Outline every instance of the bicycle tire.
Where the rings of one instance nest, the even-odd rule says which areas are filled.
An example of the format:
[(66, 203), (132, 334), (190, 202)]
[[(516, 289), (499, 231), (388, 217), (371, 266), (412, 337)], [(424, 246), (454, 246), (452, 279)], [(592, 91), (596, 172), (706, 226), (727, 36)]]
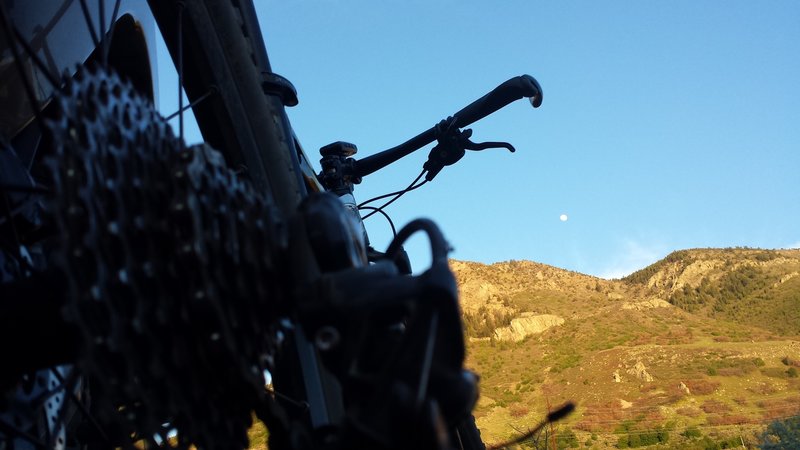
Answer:
[[(250, 177), (258, 189), (270, 193), (282, 211), (287, 215), (294, 211), (304, 192), (298, 171), (298, 164), (293, 135), (285, 133), (289, 129), (281, 98), (265, 94), (263, 72), (272, 72), (265, 52), (256, 52), (264, 44), (254, 27), (249, 28), (244, 17), (254, 17), (255, 11), (241, 11), (250, 4), (245, 2), (206, 0), (188, 2), (149, 0), (149, 4), (164, 35), (174, 34), (178, 4), (184, 4), (184, 38), (194, 42), (183, 55), (185, 73), (193, 73), (192, 77), (185, 80), (184, 87), (190, 102), (195, 101), (214, 87), (218, 93), (194, 108), (195, 115), (206, 142), (223, 153), (232, 168), (244, 164)], [(175, 60), (178, 56), (177, 39), (171, 39), (166, 42)], [(201, 50), (202, 54), (193, 51)]]

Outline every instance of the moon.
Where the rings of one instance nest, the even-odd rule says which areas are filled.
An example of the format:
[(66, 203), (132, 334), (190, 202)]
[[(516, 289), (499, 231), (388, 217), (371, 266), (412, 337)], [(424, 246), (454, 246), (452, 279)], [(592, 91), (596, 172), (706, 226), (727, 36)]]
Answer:
[(568, 216), (565, 214), (561, 214), (559, 217), (560, 221), (565, 222), (568, 220)]

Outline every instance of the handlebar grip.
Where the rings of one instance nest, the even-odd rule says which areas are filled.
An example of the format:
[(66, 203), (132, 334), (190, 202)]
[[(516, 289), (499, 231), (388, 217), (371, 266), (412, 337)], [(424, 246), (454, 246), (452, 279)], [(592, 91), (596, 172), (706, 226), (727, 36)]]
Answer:
[(526, 97), (530, 98), (531, 103), (536, 109), (541, 105), (543, 96), (541, 87), (537, 81), (531, 76), (526, 74), (512, 78), (503, 83), (487, 94), (457, 112), (454, 116), (456, 119), (455, 126), (459, 128), (465, 127), (491, 114), (516, 100)]

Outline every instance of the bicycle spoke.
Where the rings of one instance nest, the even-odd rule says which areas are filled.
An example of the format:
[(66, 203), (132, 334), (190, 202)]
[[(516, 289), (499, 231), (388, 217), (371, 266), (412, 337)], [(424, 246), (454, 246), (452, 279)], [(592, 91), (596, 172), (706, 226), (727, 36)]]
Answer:
[[(19, 53), (19, 50), (16, 45), (17, 40), (15, 37), (14, 28), (7, 13), (4, 5), (0, 3), (0, 19), (5, 37), (9, 45), (15, 65), (17, 69), (36, 120), (43, 132), (46, 128), (43, 119), (39, 110), (39, 103), (32, 85), (28, 78)], [(19, 39), (20, 43), (25, 39)]]
[(12, 210), (9, 199), (7, 194), (3, 192), (2, 196), (3, 198), (4, 214), (12, 232), (12, 236), (14, 243), (14, 248), (16, 251), (18, 260), (21, 264), (28, 265), (26, 260), (23, 256), (21, 250), (22, 245), (16, 225), (13, 218)]
[(175, 112), (164, 118), (168, 121), (176, 117), (177, 115), (182, 113), (199, 104), (206, 99), (217, 92), (216, 86), (211, 86), (211, 88), (205, 93), (189, 104)]
[(178, 21), (177, 25), (178, 43), (178, 136), (180, 136), (180, 141), (179, 145), (183, 147), (183, 8), (186, 6), (183, 0), (178, 0), (178, 12), (177, 17)]
[(108, 41), (110, 37), (106, 34), (105, 23), (105, 0), (98, 0), (98, 4), (99, 30), (101, 42), (101, 59), (103, 67), (107, 66), (107, 62), (105, 50)]
[(183, 34), (182, 30), (183, 20), (183, 13), (185, 5), (183, 1), (178, 1), (177, 22), (177, 31), (178, 53), (178, 104), (180, 145), (182, 148), (184, 142), (183, 93)]
[(34, 436), (7, 423), (3, 421), (0, 421), (0, 430), (8, 437), (12, 438), (16, 436), (25, 440), (31, 443), (35, 448), (40, 449), (45, 449), (47, 448), (44, 443)]
[(39, 185), (31, 186), (19, 185), (0, 183), (0, 193), (21, 193), (44, 194), (52, 194), (52, 192), (49, 188)]
[[(71, 399), (81, 413), (97, 431), (106, 443), (110, 443), (110, 440), (99, 423), (73, 390), (69, 390), (68, 393)], [(65, 381), (61, 373), (54, 368), (51, 370), (54, 375), (60, 382), (62, 387), (65, 385)]]
[(17, 28), (12, 25), (12, 32), (16, 38), (16, 42), (20, 44), (25, 52), (33, 63), (38, 67), (40, 71), (45, 77), (52, 87), (56, 88), (60, 86), (60, 83), (57, 77), (51, 72), (49, 67), (44, 63)]
[(84, 19), (91, 36), (91, 38), (95, 48), (98, 47), (100, 42), (91, 17), (86, 0), (80, 0), (80, 5), (83, 13)]

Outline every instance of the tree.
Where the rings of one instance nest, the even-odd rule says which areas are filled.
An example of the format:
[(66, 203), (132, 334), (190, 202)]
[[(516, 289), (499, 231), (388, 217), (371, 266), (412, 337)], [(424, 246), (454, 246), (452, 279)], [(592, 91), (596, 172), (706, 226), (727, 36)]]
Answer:
[(774, 421), (770, 423), (766, 430), (761, 436), (761, 441), (760, 448), (764, 450), (781, 450), (796, 449), (800, 448), (800, 417), (794, 417), (786, 419)]

